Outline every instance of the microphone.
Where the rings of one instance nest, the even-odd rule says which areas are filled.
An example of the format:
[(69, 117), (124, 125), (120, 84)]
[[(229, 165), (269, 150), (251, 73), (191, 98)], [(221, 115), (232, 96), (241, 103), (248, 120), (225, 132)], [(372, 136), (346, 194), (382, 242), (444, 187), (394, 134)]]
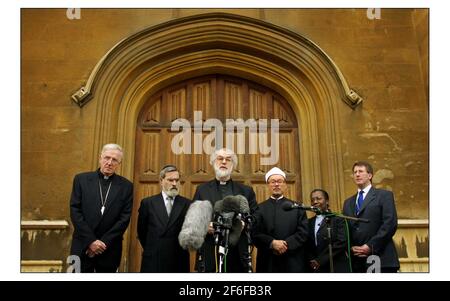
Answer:
[(282, 204), (282, 208), (287, 211), (288, 210), (296, 209), (300, 209), (304, 210), (311, 211), (319, 215), (323, 213), (321, 209), (316, 207), (310, 206), (305, 206), (301, 204), (294, 203), (288, 202), (287, 201)]
[(249, 214), (250, 212), (249, 204), (247, 199), (243, 196), (241, 195), (238, 195), (234, 196), (234, 198), (239, 201), (239, 206), (240, 210), (239, 212), (243, 214)]
[(216, 201), (214, 205), (214, 212), (217, 213), (223, 212), (223, 200), (218, 200), (220, 201)]
[(240, 195), (237, 195), (233, 197), (237, 199), (238, 199), (240, 204), (240, 210), (238, 215), (240, 216), (241, 220), (245, 222), (246, 226), (251, 226), (251, 224), (255, 222), (255, 219), (253, 215), (251, 215), (248, 201), (247, 200), (244, 196)]
[(241, 198), (238, 196), (226, 196), (223, 200), (223, 212), (231, 212), (240, 213), (241, 207)]
[(202, 201), (198, 200), (191, 203), (191, 204), (186, 214), (183, 224), (182, 229), (179, 234), (178, 239), (180, 245), (183, 249), (188, 250), (198, 250), (202, 245), (206, 236), (208, 230), (208, 226), (211, 220), (212, 213), (213, 209), (211, 204), (208, 200)]
[(228, 243), (230, 247), (237, 245), (241, 235), (242, 229), (241, 216), (242, 214), (250, 211), (247, 199), (239, 194), (235, 196), (228, 196), (223, 199), (216, 202), (214, 208), (215, 213), (214, 224), (216, 227), (216, 234), (215, 241), (217, 245), (219, 239), (218, 234), (220, 234), (220, 228), (229, 230)]

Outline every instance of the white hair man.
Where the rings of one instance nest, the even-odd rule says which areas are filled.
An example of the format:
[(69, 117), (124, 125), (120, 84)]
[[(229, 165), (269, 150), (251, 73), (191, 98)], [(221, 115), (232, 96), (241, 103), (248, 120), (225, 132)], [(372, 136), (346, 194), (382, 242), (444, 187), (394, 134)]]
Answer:
[[(215, 151), (211, 154), (210, 163), (213, 167), (215, 172), (215, 179), (198, 186), (193, 198), (194, 201), (201, 200), (206, 200), (211, 202), (213, 206), (219, 200), (221, 200), (227, 196), (238, 195), (244, 196), (248, 201), (250, 209), (250, 213), (253, 214), (257, 207), (256, 199), (254, 190), (249, 186), (236, 182), (232, 181), (231, 177), (233, 169), (237, 167), (238, 162), (236, 154), (230, 149), (223, 148)], [(227, 265), (225, 269), (228, 272), (248, 272), (248, 245), (247, 238), (242, 234), (236, 247), (230, 249), (227, 258)], [(215, 259), (216, 255), (214, 246), (213, 233), (214, 230), (211, 226), (202, 248), (197, 253), (196, 269), (200, 272), (216, 272)]]
[(73, 181), (73, 187), (70, 202), (70, 213), (74, 229), (71, 247), (71, 255), (79, 256), (81, 263), (81, 272), (116, 272), (120, 264), (122, 252), (122, 241), (123, 235), (128, 226), (131, 216), (133, 200), (133, 184), (127, 179), (115, 174), (122, 161), (123, 155), (123, 149), (118, 144), (105, 144), (102, 149), (99, 159), (99, 167), (96, 171), (77, 174)]

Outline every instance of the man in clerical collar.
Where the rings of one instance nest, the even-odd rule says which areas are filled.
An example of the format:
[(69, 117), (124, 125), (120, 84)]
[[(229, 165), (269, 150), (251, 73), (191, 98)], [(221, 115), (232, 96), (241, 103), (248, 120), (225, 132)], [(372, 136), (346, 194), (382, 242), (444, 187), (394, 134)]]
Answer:
[(71, 248), (71, 254), (80, 257), (80, 272), (116, 272), (120, 264), (122, 252), (122, 241), (123, 235), (128, 226), (131, 215), (133, 200), (133, 184), (125, 178), (115, 174), (122, 161), (124, 151), (118, 144), (105, 144), (102, 149), (99, 159), (100, 168), (93, 172), (87, 172), (76, 175), (74, 179), (70, 203), (70, 212), (74, 230)]
[[(236, 182), (232, 181), (231, 176), (233, 169), (237, 167), (238, 161), (236, 154), (230, 149), (223, 148), (214, 151), (211, 155), (210, 159), (210, 163), (213, 167), (215, 172), (215, 179), (198, 186), (194, 195), (193, 201), (206, 200), (211, 202), (213, 206), (218, 201), (230, 195), (242, 195), (247, 199), (251, 214), (254, 213), (257, 207), (256, 199), (254, 190), (249, 186)], [(248, 249), (248, 241), (244, 234), (242, 233), (238, 242), (237, 246), (229, 249), (226, 262), (227, 264), (225, 271), (229, 272), (249, 272), (248, 261), (249, 256)], [(211, 223), (204, 243), (200, 250), (197, 251), (196, 270), (199, 272), (216, 272), (216, 266), (215, 262), (216, 256), (213, 236), (214, 230)]]
[(259, 204), (258, 209), (255, 215), (256, 223), (256, 228), (253, 234), (253, 242), (258, 249), (256, 265), (256, 272), (273, 272), (277, 273), (288, 272), (306, 272), (305, 257), (305, 247), (308, 235), (308, 224), (306, 215), (304, 210), (285, 210), (283, 204), (287, 202), (292, 205), (293, 201), (284, 196), (287, 190), (286, 175), (280, 168), (274, 167), (266, 174), (265, 178), (271, 195), (267, 200)]

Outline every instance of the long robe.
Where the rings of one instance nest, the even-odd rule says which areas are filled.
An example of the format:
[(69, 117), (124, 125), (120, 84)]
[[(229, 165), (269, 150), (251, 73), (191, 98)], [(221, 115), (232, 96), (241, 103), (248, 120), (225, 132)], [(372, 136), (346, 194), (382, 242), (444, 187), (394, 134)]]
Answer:
[[(259, 205), (259, 207), (255, 215), (256, 219), (256, 226), (253, 235), (253, 242), (257, 248), (257, 253), (256, 272), (306, 272), (306, 266), (305, 247), (308, 235), (308, 221), (304, 210), (295, 209), (286, 211), (281, 207), (284, 202), (294, 203), (290, 200), (284, 197), (276, 201), (270, 198)], [(272, 240), (286, 240), (289, 249), (282, 255), (276, 255), (271, 247)]]
[[(129, 224), (132, 210), (133, 200), (133, 184), (125, 178), (118, 175), (114, 175), (110, 177), (110, 192), (104, 204), (102, 203), (99, 191), (100, 172), (98, 171), (82, 173), (75, 176), (73, 183), (73, 187), (70, 202), (70, 213), (72, 222), (74, 229), (70, 255), (79, 255), (81, 262), (81, 272), (115, 272), (120, 264), (122, 252), (122, 241), (123, 235)], [(86, 251), (94, 240), (100, 240), (106, 244), (106, 251), (91, 258), (86, 255)], [(106, 206), (102, 215), (101, 211), (102, 205)]]
[[(248, 256), (248, 243), (247, 238), (243, 231), (236, 246), (229, 249), (227, 259), (226, 272), (248, 272), (249, 269), (247, 260)], [(213, 235), (208, 234), (205, 239), (203, 246), (197, 251), (196, 270), (200, 272), (216, 272), (215, 256), (215, 247)], [(213, 180), (198, 186), (194, 195), (193, 200), (208, 200), (214, 206), (217, 201), (223, 199), (217, 180)], [(232, 195), (242, 195), (247, 199), (251, 214), (253, 214), (257, 208), (255, 193), (252, 188), (246, 185), (230, 180), (231, 189)]]

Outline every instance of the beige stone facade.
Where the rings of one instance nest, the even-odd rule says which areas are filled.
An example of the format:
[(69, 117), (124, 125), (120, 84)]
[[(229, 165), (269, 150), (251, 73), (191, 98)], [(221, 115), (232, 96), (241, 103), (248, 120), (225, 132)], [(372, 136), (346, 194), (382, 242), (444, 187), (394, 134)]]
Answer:
[[(162, 89), (193, 78), (215, 74), (234, 76), (265, 86), (283, 97), (296, 116), (299, 148), (293, 156), (299, 161), (299, 195), (305, 199), (312, 188), (321, 187), (329, 191), (332, 201), (332, 209), (339, 210), (345, 198), (355, 193), (355, 187), (350, 176), (352, 163), (357, 160), (369, 160), (375, 168), (374, 186), (394, 191), (400, 226), (395, 238), (402, 260), (402, 271), (428, 271), (429, 159), (428, 38), (428, 9), (381, 9), (381, 19), (368, 19), (366, 9), (81, 9), (80, 19), (68, 19), (66, 9), (21, 9), (21, 179), (22, 257), (25, 266), (33, 266), (31, 260), (58, 261), (57, 271), (62, 270), (60, 260), (65, 264), (70, 243), (71, 227), (55, 227), (54, 223), (65, 225), (64, 221), (69, 221), (69, 200), (73, 176), (78, 173), (96, 168), (98, 152), (102, 144), (113, 141), (125, 147), (125, 159), (120, 173), (133, 181), (136, 165), (136, 124), (147, 99)], [(130, 230), (126, 239), (122, 270), (130, 269)], [(72, 98), (83, 86), (89, 90), (83, 106), (79, 107)]]

